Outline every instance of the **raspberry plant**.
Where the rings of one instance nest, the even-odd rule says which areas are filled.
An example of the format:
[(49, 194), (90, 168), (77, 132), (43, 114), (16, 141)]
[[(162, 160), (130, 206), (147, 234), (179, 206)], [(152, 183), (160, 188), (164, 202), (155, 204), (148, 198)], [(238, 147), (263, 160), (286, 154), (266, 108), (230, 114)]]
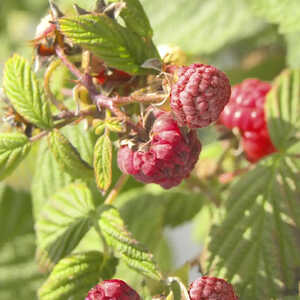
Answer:
[[(226, 6), (221, 0), (194, 1), (185, 5), (178, 0), (171, 4), (178, 9), (165, 10), (165, 17), (171, 19), (184, 29), (178, 46), (156, 46), (153, 40), (153, 30), (143, 7), (153, 16), (157, 37), (177, 44), (170, 32), (175, 24), (159, 26), (157, 19), (165, 1), (113, 0), (97, 0), (90, 9), (74, 5), (74, 11), (61, 9), (51, 1), (47, 14), (41, 21), (31, 42), (34, 53), (32, 61), (18, 54), (11, 55), (4, 67), (1, 98), (3, 122), (0, 135), (0, 178), (4, 181), (0, 189), (0, 265), (4, 270), (0, 276), (0, 299), (78, 300), (123, 299), (186, 299), (196, 300), (223, 299), (299, 299), (300, 260), (299, 161), (300, 94), (299, 45), (294, 41), (300, 31), (298, 1), (230, 0)], [(186, 258), (187, 263), (175, 270), (170, 258), (172, 251), (163, 232), (166, 227), (174, 228), (192, 219), (204, 249), (194, 259)], [(15, 179), (14, 174), (23, 171), (26, 179), (30, 162), (35, 170), (30, 192), (14, 189), (8, 185)], [(240, 70), (224, 72), (210, 63), (219, 61), (228, 50), (239, 56)], [(277, 27), (265, 23), (277, 23), (279, 32), (285, 36), (287, 47), (287, 68), (271, 56), (274, 49), (282, 55), (282, 41), (277, 34)], [(189, 272), (195, 265), (199, 270), (199, 278), (190, 283)], [(189, 23), (181, 16), (191, 14)], [(195, 59), (191, 55), (200, 53), (202, 57)], [(256, 67), (248, 71), (254, 59)], [(190, 13), (200, 9), (197, 17)], [(220, 54), (205, 56), (218, 50)], [(225, 18), (229, 25), (224, 28)]]

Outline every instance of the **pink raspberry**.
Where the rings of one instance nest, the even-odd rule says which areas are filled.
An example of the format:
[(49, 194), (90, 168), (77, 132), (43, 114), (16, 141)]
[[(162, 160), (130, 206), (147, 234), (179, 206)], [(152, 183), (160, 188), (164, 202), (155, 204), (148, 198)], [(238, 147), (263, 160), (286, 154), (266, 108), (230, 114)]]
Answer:
[(228, 128), (231, 129), (237, 127), (242, 135), (242, 145), (248, 160), (254, 163), (263, 157), (276, 151), (276, 150), (270, 138), (267, 127), (264, 111), (264, 106), (267, 94), (271, 88), (271, 86), (268, 82), (264, 82), (257, 79), (246, 79), (240, 84), (233, 87), (231, 97), (229, 102), (226, 106), (220, 117), (220, 122)]
[(238, 300), (238, 298), (235, 294), (232, 285), (228, 283), (223, 279), (212, 277), (203, 276), (197, 279), (191, 283), (189, 290), (190, 299), (193, 300)]
[(190, 128), (199, 128), (207, 126), (218, 119), (220, 114), (229, 100), (231, 92), (230, 82), (225, 74), (221, 71), (210, 65), (198, 64), (193, 64), (187, 67), (182, 67), (178, 72), (178, 80), (173, 86), (171, 92), (171, 108), (180, 126), (186, 126)]
[(85, 300), (140, 300), (140, 297), (135, 290), (134, 290), (128, 285), (123, 281), (118, 279), (113, 279), (111, 280), (105, 280), (98, 284), (88, 292), (88, 294)]
[(118, 163), (119, 167), (123, 173), (130, 174), (137, 180), (146, 183), (156, 183), (162, 186), (163, 188), (168, 189), (177, 185), (185, 178), (189, 176), (197, 161), (201, 149), (201, 145), (194, 130), (187, 133), (182, 132), (173, 118), (170, 112), (163, 112), (155, 113), (156, 118), (150, 132), (148, 141), (140, 142), (137, 149), (132, 149), (127, 145), (123, 145), (118, 152)]

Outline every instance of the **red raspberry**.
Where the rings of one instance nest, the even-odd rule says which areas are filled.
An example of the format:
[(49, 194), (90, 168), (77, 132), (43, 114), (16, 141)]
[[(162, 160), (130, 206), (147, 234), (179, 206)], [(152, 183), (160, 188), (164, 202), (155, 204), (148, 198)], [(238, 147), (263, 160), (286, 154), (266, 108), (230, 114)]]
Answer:
[(235, 294), (232, 285), (228, 283), (224, 280), (219, 278), (211, 277), (204, 276), (197, 279), (191, 283), (189, 290), (190, 299), (193, 300), (238, 300), (238, 298)]
[(178, 73), (178, 80), (173, 86), (171, 92), (171, 107), (176, 118), (180, 126), (186, 126), (190, 128), (199, 128), (207, 126), (218, 119), (220, 114), (229, 100), (231, 92), (230, 82), (224, 73), (212, 66), (201, 64), (193, 64), (189, 66), (181, 68)]
[(178, 185), (184, 178), (188, 177), (198, 159), (199, 154), (201, 150), (201, 145), (194, 130), (186, 134), (182, 133), (176, 122), (172, 117), (170, 112), (161, 112), (155, 114), (156, 118), (150, 133), (149, 141), (140, 144), (137, 150), (133, 150), (127, 145), (121, 147), (118, 153), (118, 165), (122, 172), (133, 175), (136, 180), (146, 183), (156, 183), (167, 189)]
[(135, 290), (134, 290), (128, 285), (123, 281), (118, 279), (114, 279), (110, 280), (107, 280), (103, 281), (90, 290), (85, 300), (140, 300), (140, 297)]
[(257, 131), (266, 126), (264, 114), (264, 107), (265, 99), (266, 95), (271, 88), (271, 86), (268, 82), (264, 82), (257, 79), (245, 79), (242, 83), (237, 85), (232, 88), (232, 92), (231, 97), (229, 102), (226, 106), (223, 112), (220, 116), (220, 122), (228, 128), (231, 129), (235, 127), (239, 128), (241, 132), (248, 131)]
[(268, 132), (266, 120), (265, 121), (264, 107), (266, 96), (271, 88), (271, 84), (255, 79), (248, 79), (233, 87), (231, 98), (220, 117), (220, 122), (228, 128), (230, 129), (237, 127), (240, 131), (242, 135), (242, 142), (243, 148), (248, 160), (253, 163), (256, 162), (263, 157), (276, 151), (275, 147), (273, 145)]

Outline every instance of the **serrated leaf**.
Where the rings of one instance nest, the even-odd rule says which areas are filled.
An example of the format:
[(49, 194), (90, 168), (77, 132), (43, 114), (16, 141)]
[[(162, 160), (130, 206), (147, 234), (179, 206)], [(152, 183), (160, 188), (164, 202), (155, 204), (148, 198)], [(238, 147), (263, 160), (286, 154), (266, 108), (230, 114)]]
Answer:
[(281, 150), (285, 150), (290, 144), (297, 131), (297, 127), (299, 127), (300, 115), (300, 70), (284, 70), (275, 80), (270, 91), (267, 95), (266, 108), (266, 113), (269, 131), (272, 141), (277, 149)]
[(159, 58), (157, 51), (151, 40), (146, 40), (137, 34), (123, 27), (107, 16), (103, 14), (99, 14), (97, 15), (83, 15), (78, 17), (68, 18), (62, 18), (59, 20), (60, 26), (60, 30), (75, 43), (89, 50), (104, 60), (105, 63), (112, 67), (123, 70), (131, 74), (146, 74), (150, 71), (141, 67), (141, 66), (147, 59), (154, 58)]
[(6, 62), (4, 73), (4, 89), (13, 106), (19, 114), (23, 116), (26, 120), (43, 129), (50, 129), (52, 126), (52, 120), (49, 106), (42, 92), (35, 74), (31, 69), (29, 63), (23, 58), (17, 55), (15, 55)]
[(254, 12), (259, 16), (266, 18), (269, 22), (279, 24), (279, 28), (281, 33), (286, 33), (291, 32), (300, 31), (300, 16), (299, 1), (297, 0), (247, 0)]
[(144, 248), (139, 242), (135, 240), (132, 236), (127, 230), (123, 221), (117, 209), (113, 207), (107, 207), (101, 214), (100, 218), (99, 223), (100, 228), (107, 242), (114, 250), (116, 255), (119, 255), (121, 259), (125, 261), (127, 265), (135, 269), (144, 274), (144, 275), (156, 280), (161, 280), (161, 275), (153, 259), (153, 255)]
[(78, 151), (69, 141), (65, 136), (55, 129), (49, 134), (48, 139), (50, 150), (51, 150), (62, 169), (64, 171), (68, 173), (73, 177), (77, 178), (90, 179), (93, 175), (93, 170), (81, 157)]
[[(226, 206), (222, 218), (216, 221), (211, 232), (208, 247), (208, 257), (205, 271), (214, 276), (224, 278), (236, 286), (240, 299), (264, 299), (279, 298), (283, 293), (284, 289), (294, 288), (296, 284), (294, 271), (300, 263), (299, 248), (293, 238), (293, 215), (290, 209), (290, 201), (295, 201), (296, 194), (285, 184), (281, 172), (287, 165), (284, 159), (279, 155), (268, 159), (265, 163), (258, 166), (240, 178), (234, 185), (226, 202)], [(286, 198), (289, 193), (289, 199)]]
[(68, 186), (54, 195), (50, 199), (44, 207), (37, 222), (36, 228), (39, 248), (46, 252), (46, 256), (50, 261), (55, 263), (70, 253), (74, 249), (90, 228), (95, 207), (93, 201), (91, 192), (85, 184), (81, 183), (75, 183)]
[(141, 36), (147, 39), (151, 39), (153, 34), (153, 31), (147, 16), (139, 0), (123, 0), (126, 4), (125, 8), (122, 9), (121, 14), (120, 14), (124, 21), (127, 27)]
[(7, 300), (24, 299), (37, 300), (36, 293), (37, 290), (41, 285), (44, 278), (44, 275), (39, 272), (37, 265), (34, 259), (35, 251), (35, 237), (33, 233), (20, 236), (6, 243), (0, 252), (0, 266), (1, 270), (0, 275), (0, 299)]
[(300, 43), (299, 39), (300, 35), (300, 31), (296, 32), (295, 32), (287, 34), (285, 36), (287, 48), (287, 54), (286, 61), (289, 67), (292, 68), (300, 68)]
[(245, 38), (253, 35), (261, 30), (264, 25), (260, 20), (254, 17), (245, 1), (237, 0), (212, 0), (190, 1), (188, 2), (180, 0), (167, 1), (155, 0), (140, 0), (150, 20), (155, 33), (154, 40), (157, 44), (172, 44), (177, 45), (182, 49), (191, 55), (208, 54), (216, 51), (228, 44)]
[(96, 178), (96, 182), (98, 187), (101, 191), (107, 191), (111, 184), (112, 180), (112, 145), (110, 139), (108, 135), (105, 134), (100, 137), (99, 138), (95, 146), (94, 153), (94, 166)]
[(74, 254), (61, 260), (54, 268), (49, 277), (39, 291), (39, 300), (64, 300), (68, 299), (77, 300), (83, 300), (86, 296), (89, 290), (97, 284), (101, 276), (102, 268), (105, 264), (104, 258), (101, 252), (94, 251), (78, 254)]
[(31, 203), (31, 198), (29, 192), (23, 191), (15, 190), (8, 186), (1, 185), (0, 200), (0, 226), (1, 230), (0, 237), (0, 250), (5, 244), (5, 243), (12, 240), (18, 236), (33, 232), (32, 210)]
[(107, 129), (110, 131), (119, 133), (124, 131), (124, 129), (122, 123), (119, 119), (115, 118), (108, 118), (110, 119), (102, 120), (98, 120), (93, 124), (95, 132), (98, 135), (102, 135), (105, 129)]
[(31, 148), (31, 144), (28, 139), (24, 134), (18, 133), (0, 133), (0, 181), (12, 173), (26, 156)]

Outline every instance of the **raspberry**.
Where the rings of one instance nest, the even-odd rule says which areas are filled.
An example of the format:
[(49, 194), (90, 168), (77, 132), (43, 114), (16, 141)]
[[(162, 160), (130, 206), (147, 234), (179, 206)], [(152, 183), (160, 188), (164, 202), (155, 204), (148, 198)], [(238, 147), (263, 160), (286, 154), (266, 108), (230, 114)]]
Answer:
[(140, 297), (135, 290), (134, 290), (123, 281), (118, 279), (113, 279), (111, 280), (105, 280), (98, 284), (88, 292), (88, 294), (85, 300), (136, 300), (140, 300)]
[(139, 144), (139, 148), (135, 150), (124, 144), (118, 151), (118, 164), (121, 171), (127, 174), (131, 174), (136, 180), (146, 183), (156, 183), (167, 189), (178, 185), (184, 178), (188, 177), (198, 159), (199, 154), (201, 150), (201, 145), (194, 130), (186, 134), (182, 133), (176, 122), (172, 117), (171, 113), (159, 111), (154, 114), (156, 118), (151, 129), (148, 141)]
[(264, 107), (266, 96), (271, 88), (271, 84), (255, 79), (248, 79), (233, 87), (231, 98), (220, 117), (220, 122), (228, 128), (230, 129), (237, 127), (242, 135), (242, 145), (248, 160), (254, 163), (263, 157), (276, 151), (276, 150), (271, 141), (268, 131), (264, 113)]
[(189, 66), (180, 68), (177, 81), (173, 86), (171, 92), (171, 108), (180, 126), (186, 126), (190, 128), (199, 128), (204, 127), (217, 120), (220, 114), (229, 100), (231, 92), (230, 82), (224, 73), (212, 66), (201, 64), (193, 64)]
[(232, 285), (228, 283), (224, 280), (219, 278), (211, 277), (204, 276), (197, 279), (191, 283), (189, 290), (190, 299), (193, 300), (238, 300), (238, 298), (235, 294)]
[(232, 88), (232, 92), (230, 100), (220, 117), (220, 122), (228, 128), (231, 129), (235, 127), (239, 128), (241, 132), (248, 131), (257, 131), (261, 129), (266, 126), (264, 114), (264, 107), (265, 99), (266, 95), (271, 88), (271, 86), (269, 83), (261, 81), (257, 79), (248, 79)]

